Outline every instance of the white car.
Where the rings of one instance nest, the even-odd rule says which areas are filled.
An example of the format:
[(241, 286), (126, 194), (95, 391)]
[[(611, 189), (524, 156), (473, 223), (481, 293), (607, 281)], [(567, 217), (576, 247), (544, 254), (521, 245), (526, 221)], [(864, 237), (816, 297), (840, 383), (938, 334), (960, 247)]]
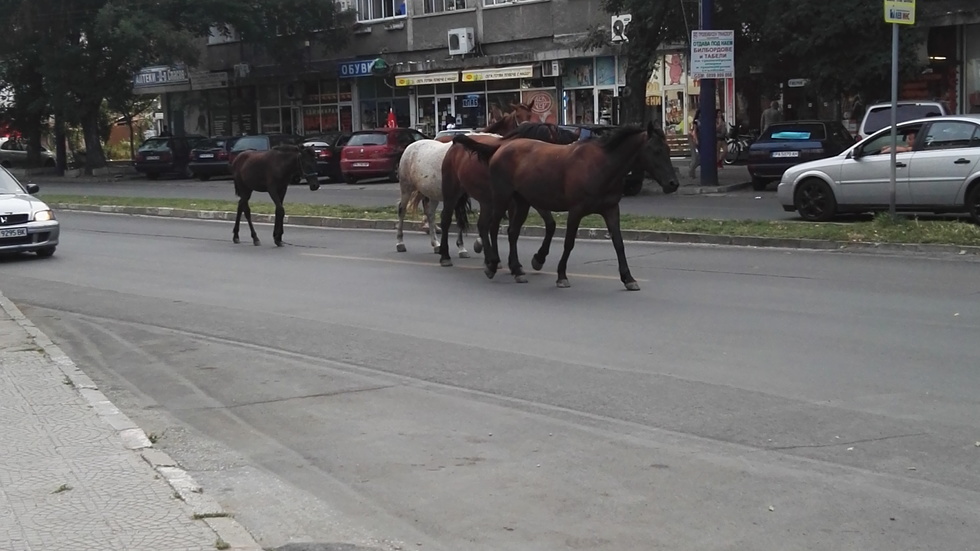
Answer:
[[(909, 212), (968, 213), (974, 222), (980, 224), (980, 115), (952, 115), (919, 119), (897, 125), (899, 147), (896, 154), (896, 210)], [(890, 204), (891, 140), (889, 127), (880, 130), (836, 156), (800, 164), (785, 170), (777, 189), (778, 200), (786, 211), (796, 211), (803, 219), (811, 221), (826, 221), (841, 213), (887, 210)]]
[(52, 210), (42, 201), (32, 196), (39, 191), (37, 184), (29, 184), (25, 187), (9, 172), (4, 168), (0, 168), (0, 254), (6, 254), (26, 252), (33, 252), (42, 257), (49, 257), (54, 253), (59, 241), (60, 226)]

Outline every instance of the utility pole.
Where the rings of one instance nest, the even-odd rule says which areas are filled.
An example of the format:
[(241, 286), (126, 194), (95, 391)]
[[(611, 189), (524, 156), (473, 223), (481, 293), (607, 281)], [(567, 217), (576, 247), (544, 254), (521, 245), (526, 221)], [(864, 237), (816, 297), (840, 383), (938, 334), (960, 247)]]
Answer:
[[(718, 185), (717, 156), (717, 142), (718, 138), (716, 130), (716, 81), (712, 79), (700, 79), (700, 116), (699, 127), (700, 133), (699, 140), (701, 177), (699, 182), (703, 186), (714, 186)], [(713, 30), (713, 24), (714, 0), (700, 0), (700, 30)]]

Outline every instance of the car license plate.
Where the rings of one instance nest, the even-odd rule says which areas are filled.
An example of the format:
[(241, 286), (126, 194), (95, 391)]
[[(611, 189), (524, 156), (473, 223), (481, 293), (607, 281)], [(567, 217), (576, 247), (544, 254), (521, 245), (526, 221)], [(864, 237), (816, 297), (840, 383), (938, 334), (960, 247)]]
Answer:
[(200, 154), (199, 157), (201, 159), (210, 159), (214, 158), (214, 154)]
[(799, 151), (774, 151), (771, 155), (772, 158), (794, 158), (799, 157)]
[(0, 229), (0, 238), (22, 237), (27, 235), (27, 228), (7, 228), (5, 229)]
[(351, 166), (356, 167), (369, 167), (370, 165), (370, 163), (364, 162), (356, 162)]
[(158, 156), (148, 156), (147, 155), (146, 160), (151, 161), (159, 160), (161, 158)]

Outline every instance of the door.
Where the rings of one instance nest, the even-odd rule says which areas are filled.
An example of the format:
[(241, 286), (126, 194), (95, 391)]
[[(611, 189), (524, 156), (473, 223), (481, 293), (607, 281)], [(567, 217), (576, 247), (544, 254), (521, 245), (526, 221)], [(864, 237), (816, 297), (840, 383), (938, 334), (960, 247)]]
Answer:
[(456, 118), (456, 114), (453, 103), (453, 98), (450, 96), (436, 96), (435, 101), (437, 121), (436, 124), (437, 132), (443, 130), (447, 129), (449, 123), (455, 124)]
[[(890, 200), (891, 153), (881, 153), (882, 148), (891, 143), (889, 131), (882, 131), (861, 148), (858, 158), (851, 157), (842, 161), (840, 174), (838, 180), (840, 187), (840, 196), (839, 203), (853, 205), (888, 205)], [(910, 151), (896, 153), (896, 205), (908, 204), (912, 201), (909, 185), (909, 164), (914, 153)]]
[(912, 196), (916, 204), (923, 205), (952, 206), (958, 202), (960, 191), (966, 183), (966, 178), (974, 172), (980, 160), (980, 125), (963, 121), (944, 121), (933, 123), (927, 126), (922, 137), (917, 139), (920, 149), (914, 155), (910, 168), (910, 185)]

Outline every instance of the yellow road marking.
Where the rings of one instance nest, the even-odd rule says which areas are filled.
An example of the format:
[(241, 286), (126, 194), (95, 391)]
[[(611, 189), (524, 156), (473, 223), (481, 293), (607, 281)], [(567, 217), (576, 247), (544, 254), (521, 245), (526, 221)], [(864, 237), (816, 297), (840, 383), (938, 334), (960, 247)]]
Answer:
[[(363, 261), (431, 267), (442, 267), (436, 262), (427, 262), (381, 258), (376, 258), (316, 253), (299, 253), (303, 256), (319, 257), (343, 260), (348, 260)], [(620, 281), (619, 276), (591, 274), (568, 273), (569, 278), (585, 278)], [(459, 265), (454, 262), (454, 268), (473, 270), (484, 270), (482, 264), (478, 266)], [(527, 272), (529, 276), (534, 273), (550, 275), (557, 277), (557, 273), (545, 271), (537, 272)], [(637, 282), (649, 282), (649, 280), (636, 278)], [(505, 275), (510, 275), (504, 270)]]

